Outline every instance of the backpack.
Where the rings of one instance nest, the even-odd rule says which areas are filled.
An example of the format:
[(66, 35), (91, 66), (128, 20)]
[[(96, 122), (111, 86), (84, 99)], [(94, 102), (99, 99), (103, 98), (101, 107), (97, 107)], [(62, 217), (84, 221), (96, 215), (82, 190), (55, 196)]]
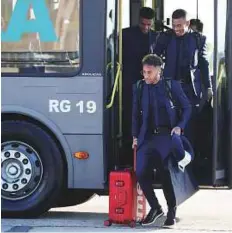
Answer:
[[(168, 46), (172, 38), (173, 32), (173, 30), (171, 29), (166, 31), (165, 30), (164, 34), (167, 39), (166, 40), (165, 45), (165, 49), (161, 55), (161, 57), (165, 60), (164, 58), (166, 57), (167, 51)], [(202, 34), (201, 34), (197, 32), (190, 31), (192, 36), (195, 38), (198, 51), (199, 51), (199, 55), (200, 54), (202, 53), (202, 44), (203, 38)], [(158, 34), (157, 39), (156, 37), (156, 41), (153, 45), (154, 48), (152, 49), (155, 49), (155, 47), (157, 44), (157, 42), (161, 34), (162, 33)], [(199, 60), (199, 57), (198, 58)]]

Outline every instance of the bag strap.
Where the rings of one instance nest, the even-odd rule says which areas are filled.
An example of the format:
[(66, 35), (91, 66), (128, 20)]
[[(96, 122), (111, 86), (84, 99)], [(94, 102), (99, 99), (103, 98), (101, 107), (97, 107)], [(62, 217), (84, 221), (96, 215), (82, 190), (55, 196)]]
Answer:
[[(197, 48), (200, 52), (202, 49), (202, 42), (203, 38), (201, 34), (197, 32), (194, 32), (190, 30), (191, 34), (192, 34), (196, 41)], [(162, 55), (166, 56), (168, 45), (170, 44), (173, 34), (173, 30), (169, 30), (165, 32), (164, 32), (167, 38), (167, 39), (164, 51), (163, 52), (164, 54)]]
[[(173, 97), (171, 89), (172, 91), (172, 79), (170, 78), (165, 78), (163, 79), (164, 81), (165, 91), (167, 96), (171, 102), (175, 105), (176, 102), (174, 98)], [(137, 94), (139, 109), (141, 109), (141, 104), (142, 94), (144, 82), (144, 80), (138, 80), (136, 84)]]
[(202, 44), (202, 35), (201, 34), (197, 32), (194, 32), (192, 33), (196, 41), (197, 49), (200, 50), (201, 50)]
[(164, 79), (164, 83), (166, 94), (170, 101), (175, 105), (175, 101), (176, 102), (174, 98), (173, 99), (172, 90), (172, 79), (170, 78), (164, 78), (163, 81)]
[(137, 94), (138, 101), (139, 109), (141, 109), (141, 104), (142, 94), (144, 82), (144, 80), (138, 80), (136, 84)]

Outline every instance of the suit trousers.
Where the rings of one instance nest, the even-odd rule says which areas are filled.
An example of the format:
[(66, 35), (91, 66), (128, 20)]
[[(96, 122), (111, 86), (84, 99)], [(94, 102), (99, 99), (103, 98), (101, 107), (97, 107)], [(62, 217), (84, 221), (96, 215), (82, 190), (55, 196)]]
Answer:
[(153, 182), (152, 178), (153, 176), (154, 168), (157, 169), (160, 174), (163, 190), (164, 195), (166, 199), (168, 207), (172, 208), (176, 207), (176, 200), (171, 180), (170, 174), (168, 169), (165, 165), (165, 162), (171, 154), (171, 136), (166, 134), (165, 135), (161, 134), (152, 135), (146, 140), (138, 148), (137, 154), (136, 169), (136, 173), (137, 179), (144, 194), (149, 204), (152, 209), (159, 208), (160, 206), (157, 198), (153, 189)]

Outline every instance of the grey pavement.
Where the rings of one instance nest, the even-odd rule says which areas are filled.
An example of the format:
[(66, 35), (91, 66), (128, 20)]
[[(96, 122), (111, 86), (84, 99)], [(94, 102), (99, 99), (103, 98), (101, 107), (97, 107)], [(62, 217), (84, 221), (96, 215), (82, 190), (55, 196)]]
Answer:
[[(161, 227), (166, 218), (164, 217), (157, 222), (155, 226), (149, 227), (145, 227), (137, 226), (134, 230), (126, 226), (117, 225), (113, 225), (110, 227), (104, 227), (103, 222), (107, 219), (108, 207), (108, 196), (96, 196), (88, 202), (78, 206), (62, 208), (57, 208), (53, 209), (46, 214), (37, 219), (2, 219), (2, 232), (117, 232), (122, 231), (129, 232), (136, 231), (141, 232), (152, 231), (169, 232), (232, 232), (232, 190), (212, 190), (201, 190), (190, 199), (178, 207), (177, 216), (177, 223), (174, 229), (165, 229)], [(155, 190), (160, 201), (163, 206), (165, 211), (167, 211), (164, 197), (161, 190)]]

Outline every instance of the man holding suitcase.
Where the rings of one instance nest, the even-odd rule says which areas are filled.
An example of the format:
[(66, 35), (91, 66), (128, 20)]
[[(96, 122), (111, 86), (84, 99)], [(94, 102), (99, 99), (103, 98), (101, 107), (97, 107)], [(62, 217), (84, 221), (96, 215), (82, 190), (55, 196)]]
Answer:
[[(175, 224), (176, 206), (176, 200), (171, 180), (169, 171), (165, 162), (172, 153), (172, 135), (176, 135), (180, 136), (184, 129), (191, 115), (191, 106), (179, 83), (177, 81), (171, 80), (167, 81), (161, 77), (161, 72), (162, 60), (157, 56), (153, 54), (149, 54), (142, 59), (144, 81), (138, 83), (133, 86), (133, 99), (132, 122), (133, 147), (137, 144), (137, 152), (136, 173), (137, 179), (151, 208), (150, 211), (142, 223), (142, 225), (148, 225), (152, 224), (160, 217), (164, 214), (162, 209), (154, 193), (152, 185), (152, 175), (154, 168), (158, 169), (161, 174), (164, 195), (167, 201), (168, 209), (167, 219), (165, 223), (166, 226), (170, 226)], [(177, 111), (178, 105), (181, 109), (181, 115), (180, 117)]]

